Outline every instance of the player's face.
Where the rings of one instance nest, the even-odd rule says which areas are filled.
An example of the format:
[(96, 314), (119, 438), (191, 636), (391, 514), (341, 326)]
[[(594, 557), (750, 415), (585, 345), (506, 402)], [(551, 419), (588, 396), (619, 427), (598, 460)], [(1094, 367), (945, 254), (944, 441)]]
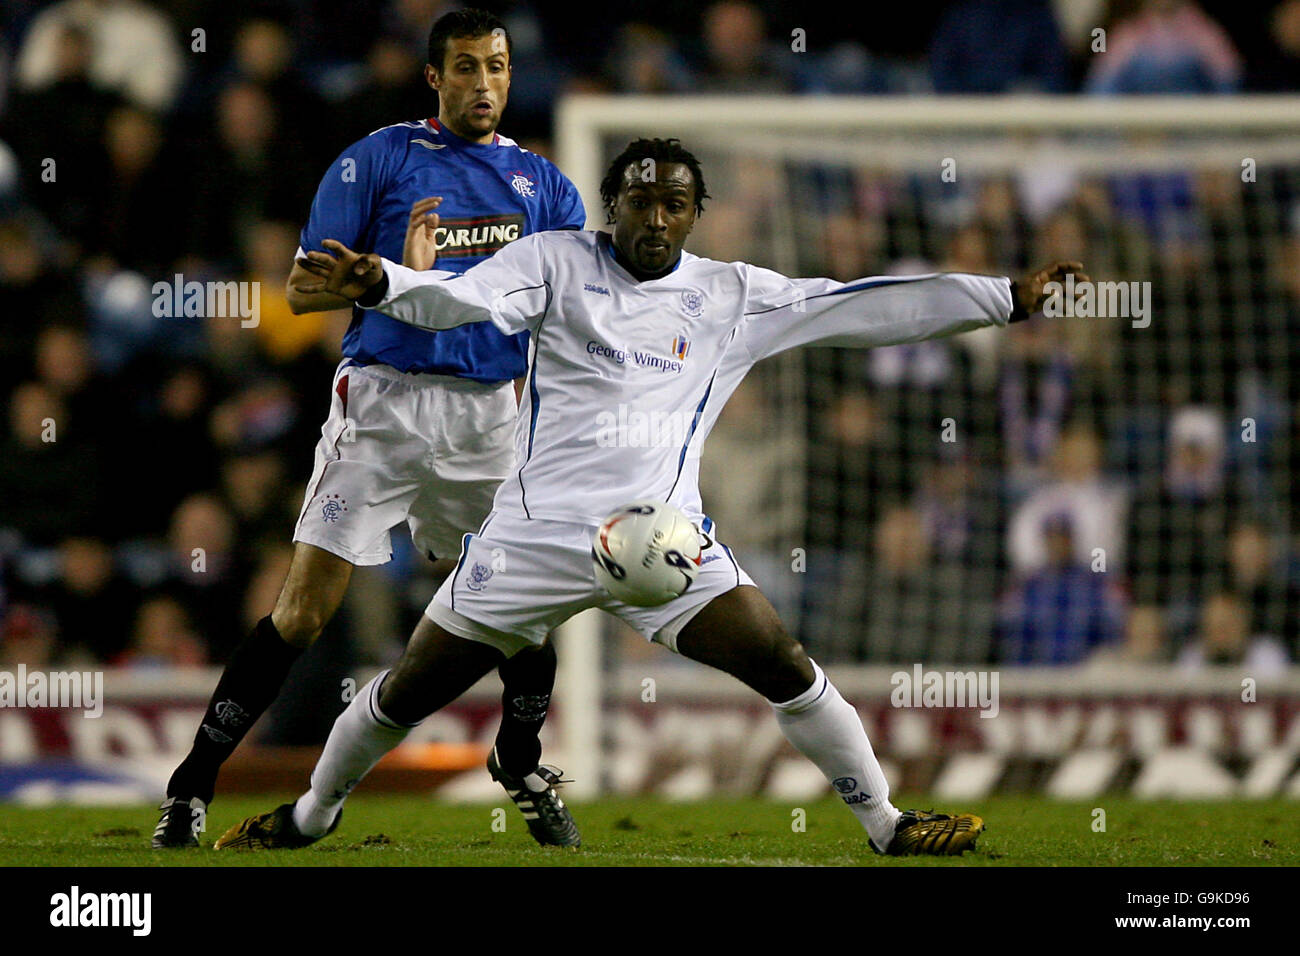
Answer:
[(449, 39), (441, 70), (427, 64), (425, 69), (426, 81), (440, 94), (438, 121), (458, 135), (476, 142), (490, 142), (506, 105), (511, 74), (506, 41), (503, 35), (489, 34), (478, 37)]
[(647, 160), (627, 165), (614, 210), (615, 220), (613, 241), (620, 254), (641, 272), (651, 274), (663, 272), (676, 262), (696, 219), (694, 200), (695, 182), (689, 167), (680, 163), (657, 163)]

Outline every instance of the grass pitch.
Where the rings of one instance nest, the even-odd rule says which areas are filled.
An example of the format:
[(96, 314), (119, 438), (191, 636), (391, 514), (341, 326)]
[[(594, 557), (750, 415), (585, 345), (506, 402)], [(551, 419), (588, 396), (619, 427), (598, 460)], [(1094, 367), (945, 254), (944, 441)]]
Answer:
[[(498, 805), (447, 806), (421, 797), (360, 794), (349, 799), (339, 831), (315, 846), (296, 851), (211, 851), (212, 841), (244, 816), (274, 808), (288, 796), (217, 798), (199, 851), (152, 851), (148, 845), (158, 811), (151, 806), (117, 808), (0, 806), (0, 866), (278, 867), (425, 866), (979, 866), (1294, 866), (1300, 864), (1300, 819), (1295, 801), (1243, 801), (1200, 803), (1144, 802), (1121, 796), (1099, 798), (1086, 804), (1054, 802), (1034, 797), (996, 797), (975, 801), (968, 809), (983, 815), (987, 826), (976, 851), (957, 858), (883, 858), (872, 853), (854, 816), (835, 799), (794, 805), (758, 799), (676, 803), (640, 798), (613, 798), (572, 806), (585, 843), (578, 851), (539, 847), (533, 842), (517, 809), (504, 800)], [(911, 794), (895, 798), (897, 806), (949, 809), (948, 804)], [(1095, 808), (1105, 810), (1105, 832), (1094, 831)], [(798, 832), (796, 808), (805, 811), (805, 830)]]

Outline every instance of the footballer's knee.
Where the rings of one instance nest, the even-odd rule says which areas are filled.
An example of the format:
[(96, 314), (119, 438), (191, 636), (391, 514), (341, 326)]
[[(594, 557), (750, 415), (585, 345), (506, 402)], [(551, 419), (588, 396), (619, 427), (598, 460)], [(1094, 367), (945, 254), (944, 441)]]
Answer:
[(503, 661), (499, 668), (502, 679), (506, 679), (508, 674), (542, 672), (549, 669), (553, 677), (558, 661), (552, 642), (548, 639), (542, 644), (523, 648), (509, 658)]
[(743, 642), (746, 674), (741, 678), (771, 702), (781, 702), (792, 699), (805, 691), (813, 683), (814, 675), (812, 663), (800, 642), (789, 634), (775, 611), (765, 597), (756, 591), (745, 594), (747, 609), (745, 626), (741, 629), (747, 633)]
[(389, 671), (383, 679), (378, 700), (380, 708), (390, 719), (409, 724), (420, 721), (432, 711), (420, 712), (418, 705), (420, 676), (417, 664), (410, 660), (409, 646), (408, 650)]
[(426, 617), (422, 617), (403, 655), (390, 671), (381, 689), (379, 705), (391, 719), (406, 724), (414, 724), (451, 702), (504, 660), (504, 655), (491, 646), (452, 635)]
[(319, 548), (299, 542), (296, 547), (287, 578), (281, 590), (272, 614), (272, 621), (283, 639), (292, 646), (304, 649), (314, 643), (337, 610), (347, 589), (353, 567), (349, 562)]
[(283, 594), (272, 614), (272, 620), (277, 630), (286, 643), (301, 649), (311, 646), (319, 636), (330, 618), (309, 600), (286, 599)]
[(771, 701), (780, 702), (799, 696), (812, 684), (814, 675), (812, 664), (800, 643), (788, 634), (775, 610), (756, 587), (740, 585), (708, 603), (678, 635), (677, 648), (683, 655), (726, 671)]
[(810, 687), (814, 679), (814, 672), (811, 660), (800, 643), (782, 629), (767, 644), (756, 674), (755, 688), (771, 702), (780, 703), (797, 697)]
[(292, 646), (302, 649), (311, 646), (320, 635), (333, 616), (342, 598), (342, 590), (337, 591), (337, 597), (332, 589), (313, 585), (310, 581), (301, 578), (295, 579), (292, 575), (281, 591), (272, 614), (272, 621), (283, 639)]

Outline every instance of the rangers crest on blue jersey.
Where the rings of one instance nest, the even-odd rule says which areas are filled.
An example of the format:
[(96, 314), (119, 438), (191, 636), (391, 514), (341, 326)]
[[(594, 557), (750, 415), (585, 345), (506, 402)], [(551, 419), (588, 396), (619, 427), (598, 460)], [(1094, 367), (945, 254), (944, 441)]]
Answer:
[(535, 182), (527, 177), (522, 171), (515, 171), (511, 180), (510, 184), (521, 196), (532, 197), (535, 195)]

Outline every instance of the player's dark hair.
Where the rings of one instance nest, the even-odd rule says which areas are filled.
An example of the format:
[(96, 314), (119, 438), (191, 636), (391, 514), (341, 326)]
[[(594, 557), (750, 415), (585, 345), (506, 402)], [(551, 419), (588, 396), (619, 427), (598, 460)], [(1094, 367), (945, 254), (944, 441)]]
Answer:
[(498, 32), (505, 38), (508, 60), (512, 50), (512, 40), (504, 22), (495, 14), (477, 8), (467, 8), (450, 12), (437, 19), (433, 25), (428, 39), (427, 62), (441, 72), (444, 68), (448, 42), (452, 38), (462, 39), (488, 36)]
[(614, 222), (613, 212), (627, 167), (633, 163), (640, 164), (648, 158), (656, 163), (681, 163), (691, 171), (695, 186), (694, 203), (697, 215), (702, 213), (704, 200), (709, 198), (699, 160), (675, 138), (663, 139), (648, 139), (642, 138), (633, 141), (612, 161), (600, 185), (600, 195), (607, 212), (609, 224)]

